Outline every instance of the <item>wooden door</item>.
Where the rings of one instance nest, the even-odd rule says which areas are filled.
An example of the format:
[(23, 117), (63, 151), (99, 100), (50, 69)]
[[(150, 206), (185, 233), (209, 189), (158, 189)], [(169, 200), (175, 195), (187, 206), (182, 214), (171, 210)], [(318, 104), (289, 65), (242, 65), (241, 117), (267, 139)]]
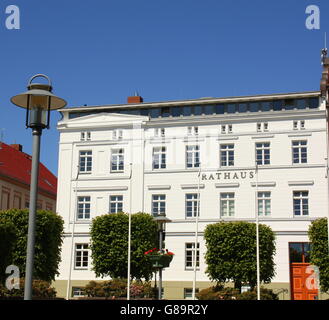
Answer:
[(310, 244), (305, 242), (299, 243), (289, 243), (290, 257), (290, 267), (291, 289), (291, 300), (314, 300), (318, 298), (318, 274), (316, 274), (314, 268), (310, 264), (310, 254), (311, 248)]
[(306, 263), (292, 263), (291, 267), (292, 283), (292, 300), (316, 300), (318, 296), (318, 286), (315, 273), (313, 268), (310, 264)]

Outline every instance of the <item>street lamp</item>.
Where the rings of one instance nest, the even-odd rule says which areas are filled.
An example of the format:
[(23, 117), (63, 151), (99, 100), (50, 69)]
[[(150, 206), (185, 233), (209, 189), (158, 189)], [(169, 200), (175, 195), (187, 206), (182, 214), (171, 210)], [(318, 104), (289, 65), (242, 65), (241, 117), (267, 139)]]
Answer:
[[(155, 222), (156, 222), (158, 226), (159, 238), (159, 248), (160, 252), (162, 250), (163, 236), (165, 224), (173, 221), (166, 217), (164, 213), (160, 213), (160, 214), (156, 216), (153, 218)], [(161, 300), (162, 294), (162, 267), (160, 267), (159, 270), (159, 280), (158, 295), (158, 299)]]
[[(67, 101), (52, 94), (52, 87), (50, 79), (45, 75), (41, 74), (37, 74), (30, 79), (27, 87), (28, 91), (15, 96), (10, 99), (12, 103), (22, 108), (26, 109), (26, 127), (32, 128), (33, 141), (32, 164), (31, 172), (30, 195), (29, 217), (26, 264), (25, 286), (24, 295), (24, 300), (32, 300), (32, 283), (34, 260), (35, 235), (37, 194), (39, 166), (40, 150), (40, 140), (43, 129), (49, 128), (50, 118), (50, 111), (65, 107)], [(31, 83), (33, 80), (38, 77), (45, 78), (48, 82), (48, 84)]]

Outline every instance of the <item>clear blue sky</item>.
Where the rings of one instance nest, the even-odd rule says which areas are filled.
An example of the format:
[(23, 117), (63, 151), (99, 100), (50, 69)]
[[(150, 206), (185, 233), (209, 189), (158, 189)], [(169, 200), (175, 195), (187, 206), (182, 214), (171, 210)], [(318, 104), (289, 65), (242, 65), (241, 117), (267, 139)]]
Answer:
[[(327, 31), (329, 40), (329, 0), (323, 0), (233, 0), (138, 0), (49, 1), (39, 0), (2, 0), (0, 6), (0, 38), (1, 42), (0, 57), (0, 129), (4, 129), (4, 143), (23, 143), (25, 152), (32, 153), (31, 129), (25, 129), (25, 114), (23, 110), (10, 104), (10, 97), (25, 90), (28, 79), (36, 73), (45, 73), (53, 80), (54, 93), (67, 100), (69, 106), (126, 103), (126, 96), (133, 95), (136, 90), (144, 97), (144, 102), (195, 98), (249, 95), (254, 94), (318, 90), (321, 74), (320, 51), (324, 44), (324, 32)], [(58, 140), (59, 136), (55, 127), (60, 115), (55, 111), (52, 115), (52, 125), (50, 130), (44, 130), (42, 138), (41, 161), (57, 175)], [(5, 8), (12, 4), (17, 5), (21, 12), (21, 30), (7, 30), (5, 26)], [(306, 15), (305, 10), (308, 5), (318, 5), (321, 13), (320, 30), (308, 30), (305, 26)]]

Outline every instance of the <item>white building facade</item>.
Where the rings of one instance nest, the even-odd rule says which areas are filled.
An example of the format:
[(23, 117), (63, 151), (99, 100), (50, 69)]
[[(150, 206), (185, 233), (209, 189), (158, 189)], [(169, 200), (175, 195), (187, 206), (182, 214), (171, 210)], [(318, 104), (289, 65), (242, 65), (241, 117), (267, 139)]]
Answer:
[[(57, 211), (65, 220), (65, 231), (59, 275), (54, 283), (60, 296), (65, 296), (68, 284), (70, 294), (79, 295), (79, 289), (91, 280), (97, 280), (93, 271), (89, 245), (89, 231), (93, 217), (118, 212), (145, 212), (155, 215), (163, 212), (173, 221), (166, 226), (166, 248), (176, 253), (170, 267), (163, 271), (164, 297), (168, 299), (190, 298), (194, 276), (194, 263), (197, 204), (200, 195), (200, 211), (198, 221), (198, 244), (196, 288), (200, 290), (213, 285), (206, 274), (204, 230), (207, 225), (221, 221), (244, 221), (255, 222), (257, 210), (260, 223), (270, 226), (276, 235), (275, 276), (270, 286), (279, 294), (280, 299), (313, 299), (322, 297), (321, 292), (298, 289), (298, 263), (306, 265), (309, 261), (309, 240), (307, 234), (310, 223), (315, 219), (328, 216), (326, 103), (321, 97), (320, 92), (304, 92), (299, 93), (222, 98), (208, 98), (192, 100), (145, 103), (141, 100), (123, 105), (93, 106), (62, 109), (63, 119), (57, 124), (60, 132)], [(296, 262), (291, 260), (292, 252), (297, 254)]]

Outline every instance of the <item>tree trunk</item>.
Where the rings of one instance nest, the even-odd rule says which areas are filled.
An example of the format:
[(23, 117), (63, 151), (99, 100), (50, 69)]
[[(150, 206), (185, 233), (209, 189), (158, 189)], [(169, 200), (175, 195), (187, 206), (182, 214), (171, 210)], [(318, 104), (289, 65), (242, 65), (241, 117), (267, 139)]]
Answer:
[(240, 291), (238, 292), (241, 293), (241, 291), (242, 283), (239, 281), (235, 281), (234, 284), (234, 288)]

